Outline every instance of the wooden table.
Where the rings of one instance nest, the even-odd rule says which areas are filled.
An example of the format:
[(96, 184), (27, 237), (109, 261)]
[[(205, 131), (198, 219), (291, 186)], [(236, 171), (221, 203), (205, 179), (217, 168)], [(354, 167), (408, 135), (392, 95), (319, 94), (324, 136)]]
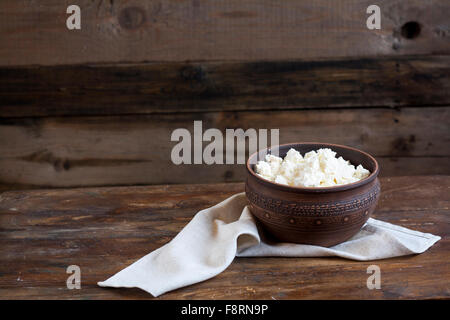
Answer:
[[(136, 298), (153, 299), (150, 295), (138, 289), (109, 289), (97, 287), (96, 282), (107, 278), (144, 255), (170, 241), (199, 209), (209, 207), (235, 193), (243, 191), (243, 183), (228, 184), (155, 186), (23, 191), (7, 192), (0, 195), (0, 299), (125, 299)], [(443, 238), (423, 254), (370, 262), (358, 262), (335, 258), (236, 258), (228, 269), (213, 279), (162, 295), (159, 299), (337, 299), (360, 298), (364, 299), (431, 298), (450, 298), (450, 226), (450, 176), (381, 178), (382, 195), (374, 217), (410, 228), (439, 235)], [(66, 289), (66, 267), (77, 264), (81, 269), (81, 290)], [(367, 266), (375, 264), (381, 268), (381, 290), (367, 290)]]

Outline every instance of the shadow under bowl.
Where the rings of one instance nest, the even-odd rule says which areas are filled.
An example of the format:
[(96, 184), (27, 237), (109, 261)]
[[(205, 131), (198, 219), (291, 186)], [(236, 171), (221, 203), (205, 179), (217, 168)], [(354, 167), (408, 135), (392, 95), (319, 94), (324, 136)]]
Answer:
[[(265, 231), (279, 241), (315, 245), (327, 247), (334, 246), (347, 240), (356, 234), (366, 222), (371, 214), (375, 209), (380, 193), (380, 184), (377, 177), (379, 170), (378, 164), (372, 156), (360, 150), (342, 145), (323, 143), (308, 142), (287, 144), (261, 150), (250, 156), (247, 162), (247, 177), (245, 190), (249, 203), (250, 210)], [(294, 148), (303, 155), (308, 152), (322, 148), (329, 148), (356, 166), (360, 164), (370, 171), (370, 175), (366, 178), (354, 183), (339, 186), (315, 188), (293, 187), (272, 182), (263, 178), (256, 174), (254, 167), (258, 160), (264, 160), (266, 154), (273, 154), (284, 158), (289, 148)]]

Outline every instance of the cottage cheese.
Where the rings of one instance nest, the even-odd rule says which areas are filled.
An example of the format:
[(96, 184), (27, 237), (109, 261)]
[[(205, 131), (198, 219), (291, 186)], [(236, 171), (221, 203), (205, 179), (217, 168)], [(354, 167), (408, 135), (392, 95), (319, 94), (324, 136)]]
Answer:
[(341, 157), (337, 158), (335, 152), (328, 148), (325, 148), (309, 152), (302, 156), (296, 149), (291, 148), (286, 155), (284, 159), (273, 155), (266, 155), (265, 161), (259, 161), (256, 165), (256, 173), (263, 178), (274, 182), (291, 186), (304, 187), (325, 187), (348, 184), (358, 181), (367, 177), (371, 173), (360, 164), (356, 167), (349, 162)]

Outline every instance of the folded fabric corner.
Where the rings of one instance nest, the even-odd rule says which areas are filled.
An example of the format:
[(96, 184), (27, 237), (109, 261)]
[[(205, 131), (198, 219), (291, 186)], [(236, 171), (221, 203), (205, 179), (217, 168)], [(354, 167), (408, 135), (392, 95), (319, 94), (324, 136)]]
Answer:
[(176, 237), (162, 247), (150, 253), (108, 279), (97, 284), (103, 287), (135, 287), (146, 291), (156, 297), (166, 292), (212, 278), (227, 268), (236, 256), (241, 257), (262, 257), (266, 256), (285, 257), (319, 257), (334, 256), (361, 261), (375, 260), (420, 253), (424, 252), (441, 238), (428, 233), (423, 233), (377, 220), (371, 218), (355, 236), (345, 242), (330, 248), (310, 245), (271, 242), (258, 232), (257, 225), (247, 206), (245, 192), (233, 196), (212, 207), (198, 212)]

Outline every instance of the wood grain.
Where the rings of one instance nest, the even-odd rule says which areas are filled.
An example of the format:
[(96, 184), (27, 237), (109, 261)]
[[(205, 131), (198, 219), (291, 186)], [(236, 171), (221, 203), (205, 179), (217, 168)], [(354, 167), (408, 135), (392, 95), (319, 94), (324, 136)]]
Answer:
[[(164, 1), (122, 0), (109, 1), (95, 0), (77, 0), (82, 12), (82, 30), (69, 31), (66, 27), (66, 9), (73, 1), (48, 0), (44, 3), (22, 0), (1, 0), (0, 5), (0, 36), (2, 43), (0, 50), (0, 65), (48, 65), (82, 63), (205, 60), (270, 60), (329, 57), (368, 56), (396, 54), (450, 54), (449, 21), (450, 4), (446, 1), (436, 0), (380, 0), (376, 2), (381, 8), (382, 30), (369, 30), (366, 26), (366, 8), (374, 2), (369, 0), (305, 1), (241, 0), (211, 1), (203, 0), (181, 1), (174, 0)], [(402, 37), (401, 28), (407, 21), (417, 21), (423, 27), (420, 35), (413, 40)]]
[(320, 108), (428, 106), (450, 104), (450, 56), (414, 56), (392, 57), (378, 58), (338, 59), (307, 61), (302, 60), (259, 62), (204, 62), (103, 65), (88, 65), (45, 67), (0, 67), (0, 117), (19, 117), (85, 115), (144, 114), (178, 112), (192, 112)]
[(24, 119), (0, 119), (0, 183), (11, 188), (30, 187), (56, 187), (180, 183), (202, 183), (243, 181), (245, 176), (244, 165), (174, 165), (171, 161), (171, 150), (178, 142), (171, 142), (171, 133), (178, 128), (186, 128), (193, 134), (193, 120), (202, 120), (204, 130), (215, 127), (225, 133), (225, 128), (262, 129), (280, 128), (280, 143), (315, 141), (342, 144), (360, 148), (374, 155), (380, 162), (382, 175), (450, 174), (449, 162), (450, 152), (450, 107), (387, 109), (382, 108), (366, 109), (274, 111), (268, 112), (230, 112), (188, 113), (109, 117), (75, 117)]
[[(96, 282), (105, 279), (149, 252), (170, 241), (193, 216), (198, 210), (211, 206), (235, 193), (243, 191), (243, 184), (230, 184), (189, 185), (48, 190), (6, 192), (0, 196), (0, 299), (150, 299), (150, 295), (137, 289), (105, 289), (96, 286)], [(450, 268), (448, 262), (450, 258), (450, 215), (450, 176), (429, 176), (425, 177), (393, 177), (381, 179), (382, 195), (373, 217), (420, 231), (439, 235), (443, 238), (423, 254), (376, 261), (382, 272), (382, 286), (380, 290), (368, 290), (366, 286), (367, 275), (366, 268), (375, 262), (359, 262), (336, 258), (238, 258), (222, 273), (213, 279), (162, 295), (159, 299), (409, 299), (450, 298)], [(82, 272), (82, 290), (67, 290), (65, 284), (67, 278), (66, 267), (72, 264), (80, 265)]]

